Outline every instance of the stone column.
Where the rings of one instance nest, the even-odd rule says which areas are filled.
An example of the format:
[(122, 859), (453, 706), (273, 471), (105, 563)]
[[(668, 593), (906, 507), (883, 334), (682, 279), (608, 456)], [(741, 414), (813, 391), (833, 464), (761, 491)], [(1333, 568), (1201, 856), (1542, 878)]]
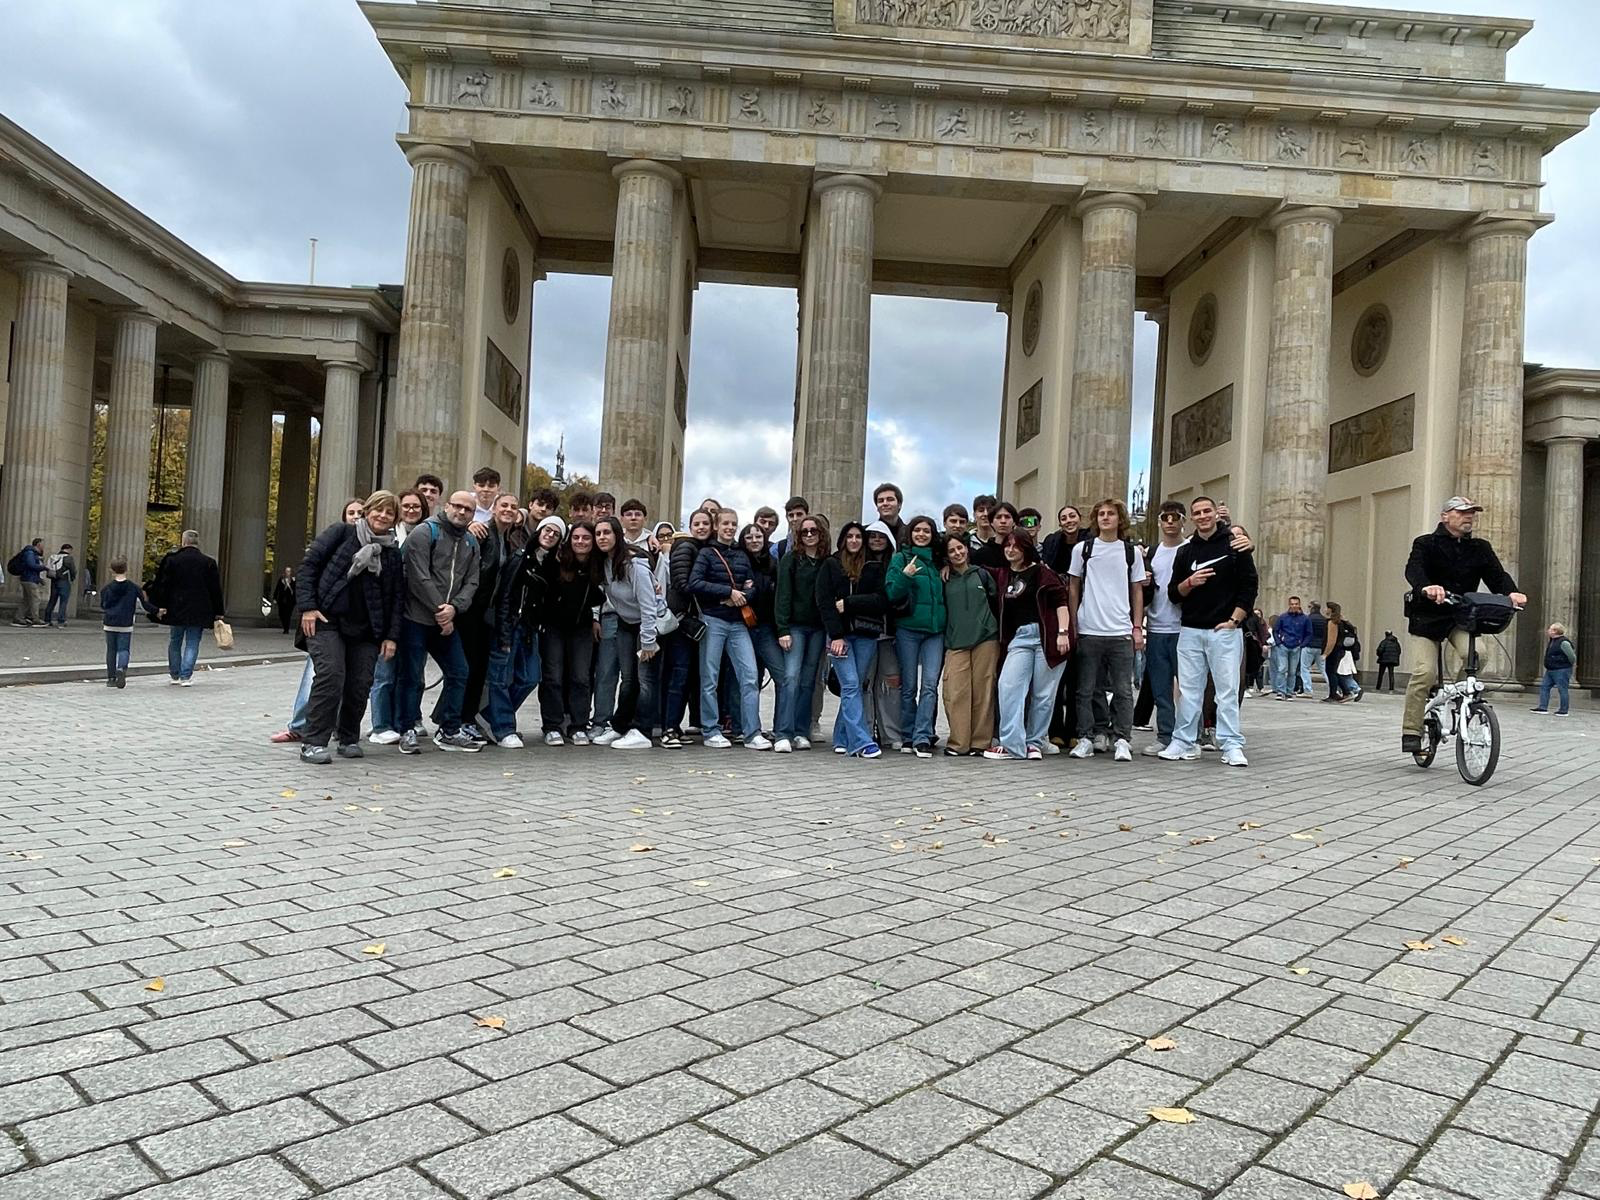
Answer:
[(1082, 223), (1082, 250), (1067, 456), (1064, 476), (1065, 496), (1056, 498), (1087, 508), (1105, 498), (1127, 499), (1132, 413), (1132, 381), (1135, 287), (1135, 259), (1138, 219), (1146, 204), (1137, 196), (1112, 192), (1083, 200), (1075, 210)]
[[(1165, 453), (1165, 433), (1167, 421), (1165, 401), (1170, 328), (1170, 303), (1164, 301), (1148, 310), (1146, 316), (1159, 327), (1152, 413), (1151, 452), (1147, 498), (1147, 509), (1154, 514), (1166, 497), (1162, 487)], [(1158, 531), (1153, 519), (1150, 526), (1152, 538)]]
[(198, 532), (200, 548), (215, 557), (221, 545), (223, 494), (228, 434), (228, 404), (230, 361), (226, 352), (208, 351), (196, 359), (185, 469), (184, 516), (185, 526)]
[(862, 513), (868, 401), (871, 301), (874, 242), (874, 208), (883, 191), (876, 182), (856, 175), (837, 175), (818, 180), (814, 188), (818, 201), (815, 229), (808, 231), (807, 255), (811, 262), (806, 312), (809, 329), (801, 336), (807, 358), (803, 365), (805, 429), (804, 452), (795, 489), (811, 501), (812, 511), (824, 513), (836, 531), (844, 521), (859, 519)]
[(273, 559), (275, 578), (287, 566), (297, 567), (303, 558), (307, 540), (307, 525), (310, 512), (310, 414), (304, 409), (290, 407), (284, 413), (279, 465), (275, 536)]
[(388, 417), (390, 448), (385, 457), (392, 478), (405, 487), (421, 472), (437, 473), (451, 487), (459, 486), (459, 436), (464, 348), (468, 191), (476, 163), (465, 151), (440, 145), (420, 145), (406, 150), (414, 169), (405, 275), (405, 293), (394, 394)]
[[(0, 476), (0, 541), (6, 559), (37, 537), (44, 537), (47, 548), (61, 543), (55, 522), (56, 452), (57, 425), (63, 402), (66, 325), (69, 270), (50, 260), (33, 260), (19, 264), (20, 288), (15, 322), (6, 428), (4, 472)], [(16, 600), (21, 594), (16, 577), (5, 575), (2, 584), (6, 597)]]
[(117, 312), (110, 377), (101, 526), (97, 559), (102, 577), (109, 575), (109, 562), (116, 556), (126, 556), (131, 572), (142, 572), (151, 468), (151, 444), (154, 415), (154, 385), (157, 318), (146, 311)]
[(376, 376), (370, 372), (362, 376), (359, 393), (356, 444), (354, 494), (368, 495), (375, 489), (377, 413), (378, 406)]
[[(228, 550), (223, 572), (225, 607), (230, 618), (254, 624), (261, 623), (260, 600), (263, 594), (266, 555), (267, 507), (269, 499), (272, 440), (273, 405), (269, 394), (252, 392), (244, 397), (235, 427), (231, 474), (226, 483), (229, 494)], [(202, 543), (201, 549), (213, 552)]]
[(357, 364), (345, 362), (326, 363), (325, 391), (320, 436), (315, 528), (319, 531), (341, 519), (344, 505), (356, 492), (355, 468), (361, 370)]
[(1264, 612), (1280, 611), (1291, 593), (1310, 601), (1321, 597), (1324, 565), (1328, 416), (1334, 230), (1342, 218), (1337, 211), (1319, 206), (1283, 209), (1268, 222), (1276, 240), (1261, 468), (1261, 502), (1256, 557), (1260, 578), (1260, 603)]
[(680, 194), (681, 175), (660, 163), (635, 159), (618, 165), (613, 172), (619, 183), (610, 310), (604, 378), (604, 398), (598, 482), (619, 497), (638, 496), (652, 513), (661, 512), (663, 441), (669, 380), (675, 207)]
[(1547, 461), (1544, 503), (1545, 539), (1545, 559), (1543, 585), (1543, 614), (1546, 625), (1553, 622), (1564, 624), (1575, 648), (1579, 644), (1579, 583), (1583, 553), (1584, 481), (1584, 451), (1586, 439), (1579, 437), (1557, 437), (1546, 442)]

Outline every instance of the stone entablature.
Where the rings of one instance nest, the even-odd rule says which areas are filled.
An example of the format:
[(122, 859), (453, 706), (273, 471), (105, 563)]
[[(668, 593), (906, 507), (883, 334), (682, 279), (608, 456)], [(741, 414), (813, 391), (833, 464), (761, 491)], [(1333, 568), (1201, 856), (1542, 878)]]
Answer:
[(242, 284), (225, 320), (225, 348), (231, 353), (262, 357), (296, 356), (327, 362), (352, 362), (365, 371), (375, 370), (379, 360), (379, 334), (398, 330), (399, 314), (374, 290), (279, 284)]
[(1014, 47), (1019, 43), (1059, 48), (1149, 54), (1151, 39), (1151, 0), (1035, 0), (1021, 5), (1014, 0), (833, 0), (835, 27), (839, 33), (902, 36), (924, 41), (952, 41)]

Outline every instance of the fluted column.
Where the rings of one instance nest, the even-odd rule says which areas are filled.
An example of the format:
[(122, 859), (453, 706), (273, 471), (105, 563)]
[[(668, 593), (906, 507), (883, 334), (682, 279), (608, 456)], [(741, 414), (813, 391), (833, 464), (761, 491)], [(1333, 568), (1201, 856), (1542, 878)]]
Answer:
[(355, 486), (352, 494), (369, 495), (375, 488), (375, 440), (377, 425), (377, 381), (374, 373), (368, 372), (362, 376), (359, 390), (355, 460)]
[(425, 145), (408, 148), (407, 157), (414, 169), (405, 274), (405, 298), (393, 399), (388, 416), (390, 451), (386, 456), (392, 478), (407, 485), (421, 472), (436, 473), (452, 486), (459, 485), (459, 424), (462, 401), (466, 275), (468, 191), (475, 164), (467, 152), (446, 146)]
[(1579, 437), (1557, 437), (1545, 443), (1547, 456), (1544, 502), (1545, 540), (1545, 560), (1543, 584), (1543, 613), (1546, 624), (1556, 622), (1565, 625), (1575, 647), (1579, 645), (1579, 586), (1583, 552), (1584, 480), (1584, 451), (1586, 439)]
[(1327, 446), (1334, 231), (1341, 218), (1336, 209), (1304, 207), (1281, 210), (1268, 224), (1276, 235), (1276, 246), (1261, 468), (1261, 509), (1256, 554), (1263, 611), (1278, 611), (1291, 593), (1312, 599), (1322, 593), (1325, 534), (1324, 510), (1327, 470)]
[(867, 424), (875, 205), (883, 191), (876, 182), (853, 174), (827, 177), (814, 184), (818, 202), (815, 229), (810, 231), (807, 249), (811, 293), (806, 299), (807, 331), (801, 336), (807, 359), (803, 366), (805, 430), (804, 449), (795, 490), (809, 498), (813, 512), (823, 513), (837, 530), (844, 520), (858, 519), (862, 513)]
[(1141, 198), (1120, 192), (1086, 198), (1075, 210), (1082, 223), (1082, 249), (1072, 387), (1071, 416), (1064, 481), (1066, 501), (1087, 507), (1107, 498), (1126, 500), (1131, 436), (1136, 243), (1139, 215), (1146, 206)]
[[(44, 537), (47, 547), (59, 544), (61, 531), (55, 528), (56, 442), (63, 397), (68, 282), (70, 271), (49, 260), (32, 260), (18, 265), (20, 287), (14, 333), (6, 430), (4, 471), (0, 478), (0, 547), (7, 558), (36, 537)], [(2, 583), (8, 598), (21, 594), (16, 577), (4, 575)]]
[(341, 519), (343, 507), (356, 491), (356, 447), (358, 427), (361, 368), (354, 363), (332, 362), (326, 364), (324, 403), (321, 423), (315, 527), (319, 530)]
[(612, 171), (619, 183), (610, 310), (604, 378), (604, 401), (598, 482), (619, 496), (637, 495), (653, 514), (661, 510), (663, 448), (669, 375), (675, 204), (680, 201), (681, 175), (664, 165), (646, 160), (634, 160), (620, 164)]
[(102, 514), (98, 558), (104, 575), (112, 558), (125, 555), (132, 571), (142, 571), (151, 467), (151, 443), (154, 415), (154, 387), (157, 317), (147, 312), (137, 310), (116, 313), (109, 391)]
[[(1162, 484), (1166, 451), (1165, 441), (1166, 413), (1166, 387), (1170, 334), (1170, 304), (1164, 301), (1147, 311), (1146, 315), (1158, 327), (1158, 335), (1151, 436), (1151, 453), (1147, 499), (1147, 510), (1152, 513), (1157, 512), (1161, 503), (1166, 498)], [(1156, 527), (1152, 519), (1151, 528)]]
[(216, 555), (221, 544), (223, 496), (227, 440), (230, 361), (226, 352), (210, 351), (200, 355), (196, 361), (185, 466), (184, 525), (198, 532), (200, 546), (209, 554)]
[(275, 530), (275, 544), (273, 548), (274, 577), (286, 566), (299, 567), (307, 542), (307, 524), (310, 513), (310, 415), (305, 409), (290, 407), (284, 412), (279, 464)]
[[(228, 549), (224, 571), (225, 606), (230, 617), (255, 623), (260, 621), (260, 600), (263, 595), (267, 541), (267, 506), (269, 501), (273, 408), (270, 395), (252, 392), (244, 395), (235, 428), (230, 477), (225, 481), (229, 495)], [(211, 554), (212, 548), (202, 542), (201, 548)]]

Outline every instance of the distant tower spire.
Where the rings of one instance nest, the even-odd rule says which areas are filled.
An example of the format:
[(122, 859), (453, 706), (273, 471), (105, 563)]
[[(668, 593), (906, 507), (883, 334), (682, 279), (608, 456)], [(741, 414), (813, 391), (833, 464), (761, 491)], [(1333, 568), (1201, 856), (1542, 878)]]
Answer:
[(553, 484), (559, 487), (564, 487), (566, 483), (565, 475), (564, 432), (560, 438), (556, 460), (555, 470), (552, 479)]

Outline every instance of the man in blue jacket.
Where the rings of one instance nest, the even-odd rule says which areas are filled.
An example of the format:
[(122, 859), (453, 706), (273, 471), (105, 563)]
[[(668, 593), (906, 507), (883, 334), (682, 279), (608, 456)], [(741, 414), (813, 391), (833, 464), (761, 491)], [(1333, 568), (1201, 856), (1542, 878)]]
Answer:
[(1277, 618), (1273, 626), (1274, 646), (1273, 681), (1276, 700), (1290, 700), (1297, 674), (1302, 681), (1305, 695), (1310, 697), (1312, 689), (1308, 651), (1314, 654), (1312, 621), (1309, 616), (1304, 614), (1299, 596), (1290, 596), (1286, 611)]
[(45, 603), (45, 562), (42, 552), (43, 538), (36, 538), (19, 552), (20, 570), (18, 574), (21, 591), (21, 603), (12, 620), (13, 625), (30, 627), (44, 625)]

